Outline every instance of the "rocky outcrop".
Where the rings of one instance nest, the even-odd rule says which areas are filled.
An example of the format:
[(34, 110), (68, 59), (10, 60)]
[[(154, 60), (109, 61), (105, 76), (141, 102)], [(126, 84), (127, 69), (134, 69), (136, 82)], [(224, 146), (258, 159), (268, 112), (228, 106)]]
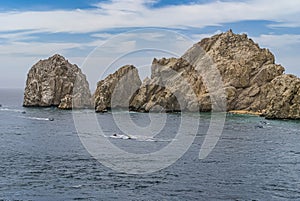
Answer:
[[(283, 74), (285, 69), (281, 65), (275, 64), (275, 60), (274, 56), (268, 49), (262, 48), (245, 34), (234, 34), (230, 29), (228, 32), (219, 34), (212, 37), (204, 39), (192, 47), (180, 58), (159, 59), (154, 59), (151, 68), (151, 77), (145, 79), (139, 89), (134, 93), (130, 92), (135, 91), (140, 82), (133, 82), (134, 90), (129, 88), (130, 94), (133, 96), (125, 101), (127, 105), (129, 99), (130, 110), (146, 112), (152, 111), (159, 112), (190, 111), (230, 111), (235, 110), (244, 111), (254, 114), (262, 114), (268, 118), (279, 118), (300, 119), (300, 79), (294, 76)], [(112, 87), (118, 78), (114, 75), (98, 83), (99, 91), (95, 94), (101, 94), (96, 101), (98, 107), (97, 111), (101, 111), (108, 107), (110, 100)], [(126, 91), (128, 87), (123, 87), (122, 90)], [(106, 90), (108, 94), (104, 94)]]
[[(282, 75), (285, 69), (280, 65), (275, 64), (275, 59), (272, 53), (267, 49), (261, 48), (244, 34), (241, 35), (235, 34), (230, 30), (228, 32), (216, 35), (210, 38), (204, 39), (196, 44), (183, 55), (183, 57), (190, 61), (199, 68), (196, 69), (200, 72), (204, 65), (200, 62), (203, 58), (207, 57), (212, 60), (212, 66), (215, 65), (219, 72), (227, 95), (227, 110), (247, 110), (256, 112), (265, 109), (269, 101), (264, 98), (265, 94), (261, 92), (264, 85), (268, 83), (276, 77)], [(205, 55), (198, 53), (203, 48)]]
[(191, 64), (182, 58), (174, 58), (166, 59), (165, 58), (158, 60), (154, 58), (151, 69), (151, 78), (146, 78), (138, 91), (132, 99), (130, 103), (130, 108), (135, 111), (150, 112), (148, 111), (161, 112), (191, 111), (199, 111), (200, 107), (204, 111), (208, 109), (205, 103), (200, 106), (199, 103), (199, 99), (198, 94), (202, 94), (206, 91), (205, 87), (200, 76), (197, 76), (197, 72)]
[(244, 34), (239, 36), (230, 31), (203, 40), (192, 47), (180, 58), (162, 59), (153, 61), (151, 79), (147, 80), (143, 84), (141, 88), (131, 103), (131, 108), (138, 111), (150, 111), (155, 106), (161, 107), (160, 111), (176, 111), (180, 110), (191, 111), (211, 111), (214, 106), (215, 110), (247, 110), (256, 112), (265, 109), (268, 101), (257, 97), (263, 97), (262, 88), (277, 76), (281, 75), (284, 71), (283, 67), (274, 63), (275, 60), (273, 55), (268, 49), (262, 49)]
[(139, 77), (137, 69), (133, 65), (124, 66), (114, 73), (109, 75), (105, 79), (98, 82), (96, 91), (93, 96), (94, 98), (94, 104), (96, 112), (104, 112), (112, 108), (128, 108), (130, 100), (133, 95), (137, 91), (141, 84), (141, 81)]
[[(273, 54), (267, 49), (261, 48), (244, 34), (241, 35), (235, 34), (230, 30), (230, 31), (203, 40), (190, 49), (183, 57), (188, 58), (193, 62), (195, 59), (191, 60), (189, 56), (198, 54), (193, 52), (198, 45), (205, 50), (207, 56), (211, 58), (220, 72), (227, 95), (227, 110), (243, 110), (251, 112), (262, 113), (266, 118), (283, 119), (300, 119), (300, 96), (299, 85), (300, 79), (295, 76), (283, 74), (285, 70), (281, 65), (275, 64), (275, 59)], [(201, 68), (203, 65), (197, 65)]]
[(27, 77), (26, 86), (24, 94), (23, 106), (28, 107), (43, 107), (56, 106), (62, 109), (80, 108), (91, 107), (91, 96), (88, 83), (86, 77), (76, 65), (70, 63), (63, 57), (57, 54), (45, 60), (41, 60), (32, 67), (29, 71)]
[(270, 100), (269, 101), (264, 112), (264, 116), (269, 119), (300, 119), (300, 79), (293, 75), (282, 75), (275, 78), (263, 88), (263, 93), (266, 99)]

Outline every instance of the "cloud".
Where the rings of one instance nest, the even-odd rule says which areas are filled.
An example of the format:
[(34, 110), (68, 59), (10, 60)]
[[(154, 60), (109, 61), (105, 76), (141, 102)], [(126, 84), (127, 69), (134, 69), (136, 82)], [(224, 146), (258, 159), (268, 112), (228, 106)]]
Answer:
[(107, 33), (94, 33), (96, 34), (92, 34), (89, 36), (96, 38), (107, 39), (112, 37), (116, 35), (115, 34)]
[(181, 28), (195, 27), (199, 28), (211, 25), (215, 25), (246, 20), (268, 20), (276, 22), (271, 26), (300, 26), (300, 0), (281, 1), (265, 0), (251, 0), (243, 2), (230, 1), (228, 2), (216, 1), (204, 4), (199, 3), (195, 3), (191, 5), (176, 5), (154, 8), (147, 5), (155, 3), (155, 1), (143, 0), (114, 0), (103, 3), (98, 3), (94, 9), (80, 10), (81, 9), (71, 10), (33, 11), (22, 11), (4, 12), (0, 13), (0, 31), (33, 30), (37, 30), (43, 32), (87, 33), (117, 28), (150, 27)]
[(263, 34), (258, 37), (254, 37), (252, 38), (262, 46), (276, 48), (281, 49), (285, 48), (289, 48), (291, 46), (296, 46), (300, 47), (300, 35), (292, 34), (273, 35), (267, 34)]
[[(2, 40), (4, 42), (0, 42), (0, 57), (15, 56), (38, 56), (42, 57), (51, 55), (57, 53), (64, 54), (71, 53), (75, 54), (80, 51), (84, 53), (83, 57), (90, 51), (94, 48), (104, 43), (106, 40), (97, 38), (88, 42), (83, 42), (77, 39), (75, 42), (54, 42), (44, 41), (39, 38), (38, 34), (32, 36), (29, 34), (37, 32), (29, 31), (24, 32), (8, 33), (0, 33), (0, 41)], [(58, 37), (57, 41), (61, 41), (62, 39)], [(68, 37), (68, 35), (64, 35), (63, 37)], [(115, 51), (118, 51), (117, 47)]]
[(82, 47), (82, 44), (70, 43), (48, 43), (28, 42), (12, 42), (12, 43), (0, 45), (0, 56), (17, 55), (23, 55), (23, 56), (27, 55), (42, 56), (54, 54), (58, 52), (64, 53), (64, 49), (65, 50), (73, 48), (78, 48)]
[[(53, 52), (64, 52), (70, 49), (75, 48), (81, 49), (88, 47), (95, 47), (103, 44), (106, 40), (116, 36), (108, 31), (118, 28), (155, 27), (188, 29), (192, 27), (200, 28), (210, 25), (214, 25), (245, 20), (257, 20), (262, 19), (277, 22), (276, 26), (283, 25), (290, 26), (291, 24), (295, 25), (298, 19), (300, 23), (300, 1), (296, 0), (290, 0), (287, 2), (274, 2), (270, 0), (253, 0), (238, 2), (231, 1), (227, 2), (218, 1), (214, 1), (210, 3), (195, 3), (188, 5), (172, 5), (161, 7), (150, 7), (149, 5), (157, 3), (157, 1), (151, 0), (113, 0), (95, 4), (93, 9), (79, 10), (81, 9), (71, 10), (27, 11), (18, 11), (0, 12), (0, 41), (2, 41), (0, 54), (4, 55), (11, 54), (23, 54), (48, 55)], [(54, 43), (44, 42), (34, 42), (39, 37), (38, 33), (49, 33), (55, 33), (61, 32), (66, 33), (82, 33), (91, 34), (88, 36), (92, 41), (87, 43), (78, 41), (72, 42), (58, 42)], [(139, 37), (149, 41), (160, 41), (163, 37), (158, 33), (154, 34), (144, 32)], [(134, 47), (134, 42), (132, 38), (127, 44), (122, 43), (122, 48), (112, 47), (117, 51), (123, 51)], [(210, 34), (194, 34), (189, 37), (198, 41), (204, 37), (210, 36)], [(271, 37), (260, 37), (262, 44), (267, 43), (271, 45)], [(281, 43), (292, 40), (287, 36)], [(131, 33), (124, 33), (129, 36)]]
[[(218, 25), (248, 20), (262, 20), (271, 21), (270, 27), (300, 27), (300, 0), (294, 0), (283, 1), (265, 0), (227, 1), (213, 1), (209, 3), (196, 3), (185, 5), (168, 5), (161, 7), (152, 5), (158, 2), (154, 0), (112, 0), (96, 4), (91, 8), (87, 9), (35, 11), (0, 11), (0, 62), (10, 64), (2, 67), (2, 72), (6, 71), (14, 74), (17, 70), (9, 70), (25, 64), (26, 68), (18, 72), (21, 78), (33, 62), (41, 58), (46, 58), (55, 53), (63, 54), (70, 58), (77, 56), (83, 57), (74, 61), (82, 61), (89, 51), (95, 47), (106, 45), (115, 54), (142, 48), (148, 44), (151, 48), (176, 50), (177, 55), (181, 54), (191, 45), (183, 40), (179, 40), (182, 36), (172, 37), (165, 37), (159, 33), (146, 32), (137, 34), (125, 33), (122, 41), (108, 44), (106, 42), (115, 36), (115, 31), (136, 28), (154, 27), (172, 29), (194, 30), (194, 28), (202, 28), (212, 25)], [(300, 74), (296, 68), (296, 64), (300, 63), (299, 57), (295, 54), (300, 51), (299, 44), (300, 39), (299, 35), (286, 34), (282, 35), (271, 35), (265, 34), (254, 38), (261, 46), (269, 48), (274, 52), (277, 60), (293, 72)], [(77, 40), (69, 42), (56, 42), (63, 39), (70, 33), (84, 33), (90, 42)], [(50, 42), (38, 33), (66, 33), (63, 37), (59, 35), (60, 39), (55, 42)], [(202, 38), (212, 36), (220, 31), (214, 33), (189, 35), (193, 40), (198, 41)], [(102, 59), (102, 65), (96, 59), (93, 65), (105, 66), (105, 62), (111, 61), (114, 56), (106, 54), (107, 58)], [(73, 53), (79, 50), (87, 50), (82, 55)], [(152, 61), (140, 58), (140, 63)], [(4, 73), (0, 80), (5, 78)]]
[(8, 42), (18, 41), (23, 40), (33, 40), (37, 38), (37, 37), (31, 35), (37, 32), (35, 31), (21, 31), (21, 32), (5, 33), (0, 33), (0, 39), (3, 39), (7, 41)]
[(211, 36), (222, 33), (222, 31), (220, 30), (218, 30), (212, 33), (195, 34), (193, 34), (189, 37), (192, 37), (190, 38), (196, 41), (199, 41), (205, 38), (211, 37)]
[[(159, 29), (139, 29), (138, 31), (134, 31), (117, 34), (99, 33), (85, 36), (95, 40), (88, 42), (81, 42), (80, 40), (76, 40), (76, 42), (36, 42), (35, 40), (38, 36), (32, 37), (25, 34), (35, 33), (31, 32), (4, 33), (0, 34), (0, 40), (5, 38), (6, 42), (0, 44), (0, 56), (16, 55), (15, 56), (21, 55), (24, 56), (46, 56), (58, 53), (65, 54), (70, 53), (72, 56), (72, 53), (80, 51), (86, 55), (95, 48), (101, 47), (102, 51), (101, 54), (110, 55), (118, 55), (125, 54), (132, 51), (146, 47), (162, 49), (165, 47), (173, 46), (175, 50), (186, 48), (187, 44), (182, 44), (186, 39), (177, 37), (181, 36), (178, 33)], [(135, 46), (137, 42), (138, 46)], [(180, 44), (183, 47), (179, 47)]]

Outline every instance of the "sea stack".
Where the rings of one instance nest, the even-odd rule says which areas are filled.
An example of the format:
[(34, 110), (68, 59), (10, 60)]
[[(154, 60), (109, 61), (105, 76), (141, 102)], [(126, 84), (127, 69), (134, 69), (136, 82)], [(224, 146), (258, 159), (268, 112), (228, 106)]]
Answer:
[(91, 94), (89, 89), (89, 85), (84, 74), (83, 74), (78, 66), (74, 64), (70, 64), (63, 56), (57, 54), (45, 60), (41, 60), (31, 67), (28, 73), (27, 77), (26, 86), (24, 94), (23, 107), (47, 107), (54, 106), (62, 109), (83, 108), (91, 106)]
[(96, 112), (105, 112), (109, 109), (114, 108), (127, 108), (128, 110), (130, 104), (131, 98), (139, 88), (142, 82), (141, 81), (138, 74), (138, 70), (132, 65), (125, 65), (118, 70), (114, 73), (109, 75), (104, 79), (98, 82), (96, 91), (93, 96), (95, 109)]

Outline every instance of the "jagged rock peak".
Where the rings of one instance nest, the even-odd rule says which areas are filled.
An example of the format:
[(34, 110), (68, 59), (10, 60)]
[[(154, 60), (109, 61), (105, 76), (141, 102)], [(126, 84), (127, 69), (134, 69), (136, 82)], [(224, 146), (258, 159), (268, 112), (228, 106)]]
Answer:
[(91, 106), (91, 95), (89, 90), (89, 86), (85, 76), (77, 65), (69, 63), (64, 57), (58, 54), (55, 54), (47, 59), (41, 60), (32, 66), (28, 73), (27, 77), (26, 86), (24, 94), (23, 106), (28, 107), (43, 107), (56, 106), (62, 109), (70, 109), (73, 107), (79, 108)]
[[(250, 38), (248, 38), (247, 34), (236, 34), (231, 31), (233, 30), (229, 30), (229, 31), (215, 35), (209, 38), (205, 38), (203, 39), (199, 42), (194, 45), (195, 46), (201, 46), (205, 52), (210, 52), (212, 51), (217, 55), (224, 57), (226, 57), (231, 60), (238, 59), (235, 54), (238, 53), (245, 53), (244, 58), (248, 56), (247, 52), (256, 52), (256, 54), (264, 54), (265, 60), (265, 61), (273, 64), (275, 63), (275, 59), (273, 54), (267, 49), (266, 48), (262, 48)], [(242, 56), (244, 55), (238, 54), (238, 56)]]
[(61, 55), (59, 54), (54, 54), (54, 55), (48, 58), (48, 59), (52, 60), (56, 60), (57, 58), (57, 60), (68, 61), (65, 59), (66, 58)]

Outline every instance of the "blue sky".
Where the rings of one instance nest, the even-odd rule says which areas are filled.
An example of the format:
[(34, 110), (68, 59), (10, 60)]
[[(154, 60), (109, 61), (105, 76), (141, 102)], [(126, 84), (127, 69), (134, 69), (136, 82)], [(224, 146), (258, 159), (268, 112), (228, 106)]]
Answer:
[[(104, 1), (94, 0), (62, 0), (58, 1), (34, 0), (13, 0), (0, 2), (0, 60), (1, 64), (0, 88), (24, 88), (26, 75), (30, 67), (40, 59), (47, 58), (56, 53), (60, 53), (72, 62), (82, 67), (86, 66), (84, 62), (91, 51), (100, 46), (107, 46), (107, 41), (113, 42), (112, 38), (129, 31), (146, 28), (155, 28), (156, 32), (160, 29), (173, 31), (177, 34), (185, 36), (191, 40), (187, 43), (178, 43), (179, 54), (184, 51), (189, 45), (209, 36), (232, 29), (236, 33), (246, 33), (262, 47), (268, 48), (275, 54), (276, 62), (282, 64), (286, 69), (286, 73), (292, 73), (300, 76), (300, 69), (298, 65), (300, 61), (300, 0), (281, 1), (267, 0), (246, 0), (242, 1), (228, 0), (197, 0), (193, 1), (149, 0), (108, 0)], [(130, 47), (137, 48), (137, 42), (132, 35), (130, 39), (126, 33), (121, 42), (112, 46), (111, 51), (120, 53), (120, 47), (124, 47), (124, 51), (131, 51)], [(111, 63), (118, 55), (110, 55), (100, 56), (105, 57), (102, 62), (98, 60), (89, 65), (97, 66), (96, 71)], [(152, 35), (146, 30), (147, 34), (138, 34), (147, 37), (142, 40), (144, 45), (149, 44), (156, 39), (161, 40), (157, 33)], [(171, 49), (170, 40), (160, 41), (161, 49)], [(159, 57), (159, 54), (150, 54)], [(129, 59), (123, 62), (130, 62)]]

